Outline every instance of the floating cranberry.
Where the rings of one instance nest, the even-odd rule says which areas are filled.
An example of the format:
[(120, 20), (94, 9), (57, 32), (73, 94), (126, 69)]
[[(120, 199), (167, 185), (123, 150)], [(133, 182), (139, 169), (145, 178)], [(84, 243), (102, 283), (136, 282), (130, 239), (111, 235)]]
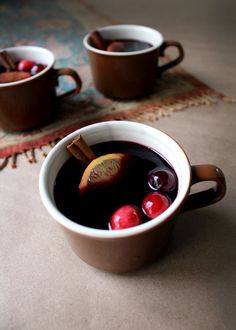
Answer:
[(31, 61), (32, 60), (23, 59), (21, 60), (20, 60), (17, 66), (17, 70), (20, 71), (29, 71), (27, 72), (31, 71), (32, 67), (34, 66), (35, 62)]
[(148, 175), (148, 183), (151, 189), (160, 191), (161, 192), (168, 192), (172, 191), (176, 188), (177, 184), (177, 178), (175, 172), (170, 169), (166, 167), (162, 168), (158, 167), (149, 172)]
[(113, 230), (129, 228), (135, 226), (136, 226), (142, 223), (142, 214), (138, 207), (137, 207), (133, 205), (124, 205), (115, 211), (111, 217), (109, 225), (109, 229)]
[(170, 205), (170, 199), (166, 196), (157, 192), (151, 192), (145, 197), (142, 203), (142, 209), (146, 216), (152, 219), (156, 217), (165, 211)]
[(43, 70), (44, 70), (46, 66), (42, 64), (35, 64), (34, 66), (33, 64), (33, 68), (32, 66), (30, 73), (31, 71), (31, 75), (33, 75), (37, 74)]

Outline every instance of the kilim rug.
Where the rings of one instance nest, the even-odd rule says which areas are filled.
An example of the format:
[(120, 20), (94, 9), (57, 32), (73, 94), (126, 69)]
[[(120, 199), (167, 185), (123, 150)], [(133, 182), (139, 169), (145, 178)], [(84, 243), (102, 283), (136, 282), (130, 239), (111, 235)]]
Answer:
[[(94, 89), (86, 52), (82, 43), (83, 38), (87, 32), (98, 27), (108, 25), (116, 22), (98, 12), (82, 0), (72, 0), (68, 1), (58, 0), (47, 1), (45, 6), (45, 1), (32, 1), (28, 0), (14, 1), (1, 0), (0, 5), (0, 49), (16, 45), (37, 45), (50, 49), (56, 57), (56, 67), (71, 67), (79, 73), (83, 83), (82, 90), (79, 95), (61, 104), (57, 117), (51, 124), (32, 131), (12, 134), (0, 130), (0, 170), (9, 164), (14, 168), (16, 165), (17, 155), (24, 155), (31, 164), (36, 161), (34, 154), (36, 148), (40, 149), (45, 157), (47, 153), (42, 149), (47, 145), (52, 145), (64, 136), (76, 129), (92, 123), (108, 120), (131, 120), (135, 121), (150, 120), (156, 120), (162, 117), (169, 116), (171, 112), (179, 111), (192, 106), (217, 103), (219, 100), (232, 101), (234, 100), (214, 90), (191, 75), (178, 66), (164, 74), (161, 80), (157, 81), (155, 92), (147, 98), (123, 102), (114, 101), (104, 97)], [(63, 90), (71, 88), (70, 81), (64, 79), (60, 84)]]

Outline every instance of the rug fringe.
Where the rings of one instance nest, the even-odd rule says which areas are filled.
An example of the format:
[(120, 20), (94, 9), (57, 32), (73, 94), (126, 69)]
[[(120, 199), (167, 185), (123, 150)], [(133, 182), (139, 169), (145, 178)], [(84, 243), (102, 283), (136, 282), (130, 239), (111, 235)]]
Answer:
[(224, 101), (232, 103), (236, 102), (234, 98), (230, 97), (226, 97), (223, 95), (208, 88), (207, 90), (198, 91), (193, 93), (190, 95), (183, 96), (173, 99), (171, 98), (160, 104), (150, 103), (147, 112), (147, 105), (143, 103), (142, 107), (137, 107), (137, 109), (131, 113), (126, 113), (124, 114), (120, 113), (112, 117), (118, 120), (133, 120), (137, 121), (146, 120), (152, 122), (161, 118), (168, 117), (174, 112), (182, 111), (189, 107), (204, 105), (209, 105), (217, 103), (217, 100), (220, 99)]
[(43, 146), (40, 146), (38, 149), (39, 149), (41, 154), (45, 159), (47, 155), (48, 154), (44, 151)]
[(13, 154), (11, 160), (11, 166), (13, 169), (17, 168), (17, 158), (18, 154)]
[(23, 153), (26, 159), (29, 163), (36, 163), (35, 153), (35, 149), (33, 148), (30, 150), (25, 150)]
[(8, 164), (9, 160), (9, 156), (7, 157), (5, 157), (1, 163), (0, 166), (0, 171), (4, 169)]
[(52, 149), (56, 144), (58, 142), (63, 138), (61, 137), (48, 142), (47, 144), (29, 149), (24, 150), (24, 151), (19, 153), (15, 153), (10, 156), (0, 159), (1, 163), (0, 164), (0, 171), (1, 171), (9, 165), (9, 161), (10, 161), (10, 165), (12, 169), (18, 168), (17, 167), (17, 162), (18, 156), (23, 155), (27, 162), (28, 163), (30, 164), (37, 163), (36, 154), (36, 150), (40, 152), (41, 156), (44, 158), (46, 158), (48, 153), (43, 149), (46, 147)]

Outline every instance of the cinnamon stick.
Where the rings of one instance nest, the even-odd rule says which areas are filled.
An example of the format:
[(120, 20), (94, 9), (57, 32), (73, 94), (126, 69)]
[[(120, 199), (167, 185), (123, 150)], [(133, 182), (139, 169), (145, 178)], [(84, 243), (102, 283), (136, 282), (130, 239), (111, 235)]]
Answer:
[(12, 70), (16, 70), (16, 66), (14, 62), (6, 50), (2, 50), (1, 52), (0, 50), (0, 60), (2, 64), (5, 68), (8, 71)]
[(67, 147), (68, 151), (71, 152), (72, 155), (82, 162), (87, 165), (96, 157), (94, 153), (90, 147), (87, 144), (81, 135), (80, 135), (70, 143)]
[(102, 50), (106, 50), (107, 47), (106, 42), (98, 31), (94, 30), (96, 31), (93, 31), (90, 35), (90, 39), (91, 45), (97, 48)]

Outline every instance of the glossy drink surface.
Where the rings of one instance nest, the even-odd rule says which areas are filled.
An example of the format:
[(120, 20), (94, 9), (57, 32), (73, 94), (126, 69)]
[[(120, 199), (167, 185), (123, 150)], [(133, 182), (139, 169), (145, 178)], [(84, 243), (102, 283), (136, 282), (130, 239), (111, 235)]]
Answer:
[[(122, 206), (127, 204), (131, 204), (135, 205), (141, 209), (141, 204), (143, 199), (151, 190), (148, 184), (148, 172), (158, 166), (171, 168), (169, 164), (159, 155), (154, 151), (136, 143), (123, 141), (111, 141), (96, 144), (91, 147), (97, 157), (103, 155), (110, 153), (126, 153), (134, 156), (126, 168), (126, 174), (120, 182), (108, 188), (102, 186), (95, 190), (84, 196), (81, 195), (78, 187), (85, 168), (85, 166), (72, 156), (67, 160), (60, 170), (56, 178), (54, 188), (54, 196), (57, 207), (63, 214), (73, 221), (85, 226), (100, 229), (108, 229), (108, 224), (112, 213)], [(177, 188), (167, 195), (173, 202), (177, 193)], [(143, 222), (151, 220), (143, 216)]]
[(118, 52), (129, 52), (140, 51), (152, 47), (152, 44), (149, 43), (145, 41), (132, 39), (116, 39), (112, 40), (106, 40), (107, 46), (107, 51)]

